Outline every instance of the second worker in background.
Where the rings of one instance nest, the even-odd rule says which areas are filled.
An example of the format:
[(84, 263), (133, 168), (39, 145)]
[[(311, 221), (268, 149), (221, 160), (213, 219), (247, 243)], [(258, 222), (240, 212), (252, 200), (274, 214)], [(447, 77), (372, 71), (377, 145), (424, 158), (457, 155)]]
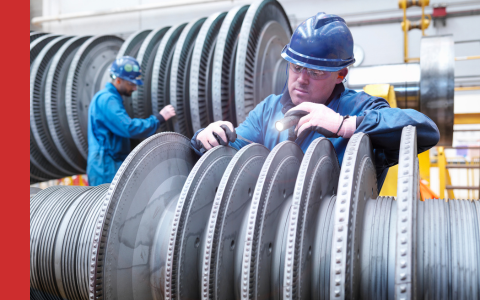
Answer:
[(114, 61), (110, 69), (112, 82), (106, 84), (104, 89), (95, 94), (89, 106), (88, 119), (88, 148), (87, 171), (89, 183), (92, 186), (111, 182), (120, 166), (131, 151), (130, 139), (137, 139), (146, 138), (154, 134), (162, 123), (168, 120), (176, 114), (172, 105), (167, 105), (159, 112), (145, 119), (131, 118), (124, 107), (122, 96), (130, 96), (137, 89), (137, 85), (142, 85), (140, 65), (133, 57), (125, 56)]

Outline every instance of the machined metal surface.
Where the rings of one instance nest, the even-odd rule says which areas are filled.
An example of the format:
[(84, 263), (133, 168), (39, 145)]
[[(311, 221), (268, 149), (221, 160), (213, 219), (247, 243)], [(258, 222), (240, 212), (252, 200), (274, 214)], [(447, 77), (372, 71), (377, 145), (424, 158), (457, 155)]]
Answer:
[(296, 178), (304, 154), (298, 145), (290, 141), (286, 141), (279, 144), (271, 151), (264, 164), (257, 181), (246, 220), (248, 224), (246, 229), (243, 255), (240, 291), (241, 299), (253, 299), (269, 297), (275, 299), (282, 299), (283, 273), (285, 265), (285, 248), (287, 237), (287, 223), (289, 218)]
[(88, 107), (95, 93), (102, 89), (109, 80), (109, 67), (116, 57), (122, 44), (123, 40), (115, 36), (94, 36), (87, 40), (83, 44), (75, 54), (69, 68), (67, 79), (65, 100), (68, 124), (75, 144), (82, 156), (86, 159), (88, 151), (87, 137), (88, 121)]
[(172, 64), (170, 72), (170, 104), (172, 104), (176, 111), (176, 116), (173, 122), (174, 131), (189, 137), (193, 136), (192, 124), (191, 122), (189, 98), (189, 90), (190, 68), (192, 56), (196, 38), (206, 18), (200, 18), (188, 23), (178, 39), (172, 59)]
[[(289, 38), (292, 34), (292, 30), (285, 12), (280, 4), (274, 0), (259, 0), (251, 4), (244, 18), (239, 38), (235, 64), (235, 97), (236, 123), (239, 124), (243, 122), (248, 114), (263, 98), (256, 98), (256, 96), (263, 96), (275, 93), (279, 94), (281, 91), (274, 91), (272, 87), (283, 86), (287, 77), (277, 76), (279, 70), (285, 69), (286, 64), (280, 56), (282, 48), (289, 42)], [(280, 83), (272, 82), (272, 76), (283, 82)]]
[(213, 60), (212, 83), (211, 89), (212, 93), (212, 109), (214, 122), (223, 120), (232, 122), (237, 127), (235, 110), (234, 77), (236, 51), (238, 42), (238, 38), (242, 25), (243, 20), (248, 9), (249, 5), (233, 7), (226, 15), (219, 32), (217, 38)]
[(330, 141), (324, 138), (319, 138), (312, 142), (306, 151), (298, 172), (294, 190), (291, 211), (288, 221), (287, 238), (285, 257), (285, 266), (283, 276), (283, 299), (328, 299), (329, 281), (330, 243), (332, 232), (333, 211), (340, 169), (335, 151)]
[(153, 64), (157, 50), (162, 39), (170, 27), (164, 27), (154, 30), (152, 30), (144, 40), (136, 56), (141, 68), (142, 74), (143, 85), (137, 87), (137, 91), (132, 93), (133, 115), (136, 118), (146, 118), (153, 114), (159, 113), (159, 111), (152, 111), (151, 86), (152, 78)]
[(419, 177), (419, 167), (417, 155), (417, 137), (415, 127), (408, 126), (403, 129), (399, 153), (399, 169), (397, 189), (397, 221), (396, 248), (395, 279), (395, 299), (415, 299), (415, 295), (417, 278), (416, 269), (417, 264), (416, 260), (417, 236), (415, 231), (417, 219), (417, 206), (420, 200)]
[(164, 299), (200, 299), (200, 275), (203, 269), (201, 256), (204, 244), (211, 234), (206, 229), (207, 223), (216, 193), (223, 174), (236, 152), (235, 148), (218, 146), (203, 155), (194, 167), (188, 177), (183, 188), (175, 208), (175, 215), (179, 219), (174, 221), (169, 229), (169, 244), (174, 246), (167, 250), (164, 281), (165, 293)]
[(51, 41), (56, 38), (60, 36), (59, 35), (53, 34), (48, 34), (41, 36), (36, 39), (30, 43), (30, 66), (31, 68), (34, 61), (43, 48), (45, 46)]
[[(162, 108), (170, 103), (170, 74), (172, 61), (177, 41), (187, 24), (185, 23), (176, 26), (172, 26), (165, 34), (157, 50), (153, 64), (151, 83), (151, 101), (152, 111), (159, 112)], [(161, 125), (160, 130), (162, 131), (169, 130), (173, 130), (173, 125), (170, 120)]]
[(165, 253), (169, 248), (168, 243), (170, 224), (174, 219), (175, 206), (180, 195), (185, 182), (195, 163), (196, 157), (189, 145), (189, 139), (175, 133), (160, 133), (145, 140), (134, 149), (126, 159), (117, 173), (102, 204), (102, 213), (96, 222), (95, 239), (89, 261), (91, 273), (101, 275), (90, 277), (90, 297), (97, 299), (154, 299), (161, 299), (165, 289), (159, 279), (165, 278)]
[(72, 174), (79, 171), (73, 166), (68, 163), (60, 154), (55, 146), (48, 127), (45, 106), (45, 89), (48, 71), (53, 57), (63, 44), (68, 41), (71, 37), (62, 36), (54, 39), (46, 45), (38, 55), (31, 68), (30, 79), (30, 125), (31, 139), (35, 139), (36, 144), (41, 153), (48, 161), (49, 165), (44, 166), (47, 170), (51, 164), (65, 174)]
[(212, 76), (213, 58), (217, 37), (226, 13), (215, 13), (206, 19), (201, 28), (196, 39), (190, 64), (189, 92), (190, 116), (192, 123), (193, 133), (213, 122), (212, 97), (211, 84)]
[(31, 43), (36, 39), (42, 36), (47, 34), (48, 33), (41, 32), (37, 32), (33, 31), (35, 32), (30, 32), (30, 43)]
[(420, 110), (420, 100), (421, 94), (420, 90), (421, 74), (420, 63), (407, 63), (405, 64), (397, 64), (370, 66), (355, 68), (350, 68), (347, 77), (347, 87), (351, 89), (362, 90), (367, 84), (388, 84), (393, 85), (398, 108), (410, 108)]
[(421, 74), (420, 91), (421, 95), (420, 100), (420, 111), (424, 113), (434, 121), (440, 132), (440, 140), (437, 145), (442, 146), (451, 146), (453, 141), (454, 105), (454, 46), (452, 34), (445, 36), (437, 36), (425, 37), (421, 39), (420, 62)]
[(475, 299), (479, 297), (480, 261), (477, 254), (480, 244), (480, 202), (463, 200), (428, 200), (421, 202), (418, 198), (418, 166), (415, 151), (416, 136), (414, 127), (405, 127), (401, 137), (397, 201), (392, 197), (378, 197), (371, 145), (367, 135), (358, 132), (350, 139), (340, 171), (331, 141), (322, 138), (314, 140), (304, 155), (295, 143), (288, 141), (281, 143), (270, 152), (260, 144), (251, 144), (238, 151), (222, 145), (207, 152), (198, 161), (187, 138), (175, 133), (162, 133), (145, 140), (129, 155), (111, 184), (97, 187), (53, 187), (40, 191), (30, 199), (30, 279), (32, 299), (346, 299)]
[(454, 103), (453, 99), (454, 93), (454, 66), (455, 62), (453, 37), (449, 35), (443, 36), (422, 37), (420, 49), (420, 63), (396, 64), (351, 68), (347, 77), (346, 87), (353, 89), (360, 90), (367, 84), (388, 84), (393, 85), (395, 91), (398, 108), (412, 108), (418, 110), (426, 115), (434, 121), (440, 132), (439, 146), (451, 146), (453, 139)]
[(70, 187), (66, 188), (52, 187), (40, 191), (30, 200), (31, 212), (30, 216), (31, 232), (31, 252), (34, 256), (31, 260), (31, 299), (88, 299), (88, 257), (93, 239), (95, 217), (100, 213), (99, 205), (109, 185), (103, 185), (96, 187)]
[(48, 131), (55, 146), (62, 158), (68, 162), (75, 170), (75, 172), (86, 173), (86, 159), (81, 155), (76, 146), (69, 128), (67, 117), (65, 98), (67, 76), (71, 61), (81, 45), (90, 37), (88, 36), (70, 38), (56, 53), (52, 59), (48, 72), (45, 85), (45, 90), (44, 101), (46, 121), (48, 125)]
[(351, 299), (359, 297), (360, 291), (361, 258), (360, 253), (362, 244), (360, 238), (364, 229), (365, 207), (367, 202), (376, 200), (378, 196), (376, 176), (372, 146), (368, 136), (362, 133), (357, 133), (351, 137), (346, 149), (343, 161), (338, 185), (339, 187), (335, 210), (333, 239), (332, 240), (332, 255), (330, 271), (330, 299)]
[(201, 299), (238, 299), (240, 295), (240, 281), (243, 252), (247, 222), (246, 218), (248, 213), (256, 183), (264, 162), (269, 154), (268, 149), (258, 144), (251, 144), (241, 149), (232, 159), (225, 171), (219, 184), (205, 230), (203, 243), (201, 268), (198, 272), (203, 275), (198, 279), (201, 284)]
[[(60, 178), (66, 174), (59, 170), (54, 166), (51, 165), (48, 161), (42, 154), (35, 140), (32, 136), (32, 132), (30, 131), (31, 138), (30, 139), (30, 172), (31, 182), (38, 182), (47, 180), (55, 178)], [(47, 34), (41, 36), (33, 41), (30, 45), (30, 72), (33, 64), (36, 58), (43, 48), (47, 44), (59, 35)]]

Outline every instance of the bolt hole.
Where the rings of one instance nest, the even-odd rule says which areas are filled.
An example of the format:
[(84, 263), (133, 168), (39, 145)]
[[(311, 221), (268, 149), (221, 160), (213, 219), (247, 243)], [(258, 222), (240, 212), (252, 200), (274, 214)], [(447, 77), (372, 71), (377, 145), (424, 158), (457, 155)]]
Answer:
[(231, 250), (234, 250), (235, 246), (235, 240), (232, 240), (231, 243), (231, 248), (230, 246)]
[(272, 251), (272, 243), (269, 243), (268, 250), (269, 253), (273, 252)]
[(283, 196), (285, 199), (286, 195), (286, 190), (284, 188), (283, 192)]
[(312, 253), (311, 248), (313, 247), (309, 246), (308, 255), (310, 258)]
[(194, 244), (195, 248), (198, 248), (200, 244), (200, 239), (198, 236), (195, 241), (195, 246)]
[(248, 192), (248, 196), (251, 197), (252, 195), (251, 188), (249, 188)]

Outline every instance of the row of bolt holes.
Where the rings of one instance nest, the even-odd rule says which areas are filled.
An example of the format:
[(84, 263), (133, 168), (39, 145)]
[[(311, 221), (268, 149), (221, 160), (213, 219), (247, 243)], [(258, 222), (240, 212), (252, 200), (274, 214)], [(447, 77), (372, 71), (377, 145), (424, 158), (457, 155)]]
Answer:
[[(195, 241), (195, 248), (198, 248), (200, 244), (200, 239), (198, 236)], [(273, 247), (272, 243), (269, 243), (268, 250), (269, 254), (271, 254)], [(234, 250), (235, 246), (235, 240), (232, 240), (231, 242), (230, 249), (233, 250)], [(253, 196), (252, 195), (251, 188), (249, 188), (248, 193), (249, 197)], [(284, 189), (283, 192), (283, 197), (286, 198), (286, 189)], [(311, 246), (309, 248), (308, 255), (310, 258), (311, 254)], [(217, 193), (218, 187), (218, 185), (215, 189), (215, 193)]]

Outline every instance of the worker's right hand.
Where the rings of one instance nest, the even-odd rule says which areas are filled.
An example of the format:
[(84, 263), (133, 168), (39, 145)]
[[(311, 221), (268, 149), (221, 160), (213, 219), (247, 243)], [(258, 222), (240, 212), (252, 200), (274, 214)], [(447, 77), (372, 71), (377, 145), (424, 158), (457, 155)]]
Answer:
[(165, 120), (166, 121), (170, 119), (170, 118), (175, 116), (176, 114), (174, 107), (171, 105), (167, 105), (159, 112), (160, 116), (161, 114)]
[(235, 142), (236, 138), (236, 133), (233, 124), (227, 121), (219, 121), (212, 123), (200, 132), (197, 136), (196, 140), (198, 145), (202, 147), (207, 151), (218, 145), (228, 145), (228, 142)]

